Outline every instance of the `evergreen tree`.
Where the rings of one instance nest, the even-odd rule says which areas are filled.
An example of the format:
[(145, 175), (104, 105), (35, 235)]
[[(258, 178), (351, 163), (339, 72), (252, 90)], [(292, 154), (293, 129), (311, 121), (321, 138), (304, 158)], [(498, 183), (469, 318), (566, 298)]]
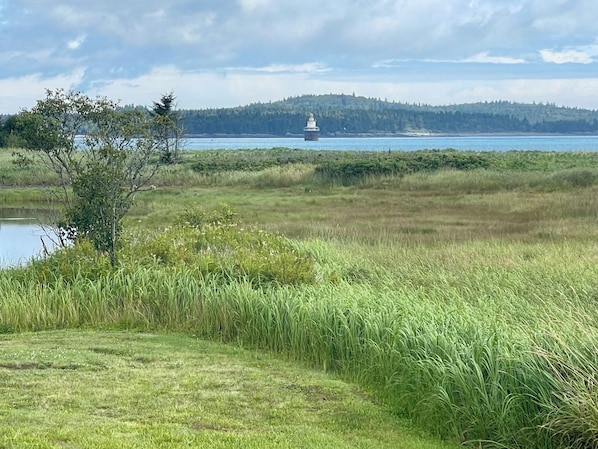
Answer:
[(158, 102), (154, 102), (151, 114), (153, 118), (153, 127), (156, 138), (165, 145), (161, 157), (161, 161), (170, 164), (177, 163), (180, 159), (180, 142), (183, 131), (179, 124), (180, 120), (179, 113), (175, 109), (175, 102), (176, 98), (173, 92), (163, 95)]

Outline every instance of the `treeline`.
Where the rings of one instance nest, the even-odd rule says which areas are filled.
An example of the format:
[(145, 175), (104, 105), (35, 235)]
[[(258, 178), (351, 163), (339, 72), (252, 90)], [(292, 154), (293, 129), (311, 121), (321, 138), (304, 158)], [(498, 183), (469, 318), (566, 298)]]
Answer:
[[(350, 95), (305, 95), (267, 103), (257, 103), (246, 106), (231, 108), (184, 110), (177, 111), (181, 127), (186, 135), (210, 136), (219, 135), (233, 136), (252, 135), (279, 136), (302, 135), (309, 114), (313, 113), (324, 137), (330, 136), (389, 135), (417, 133), (462, 134), (491, 133), (598, 134), (598, 111), (557, 106), (553, 104), (526, 104), (501, 101), (442, 106), (435, 106), (423, 104), (410, 104)], [(0, 146), (19, 144), (14, 139), (15, 116), (0, 117)], [(141, 106), (129, 105), (124, 108), (142, 108)]]
[(270, 103), (258, 103), (242, 107), (217, 109), (185, 110), (180, 112), (185, 133), (193, 135), (249, 135), (253, 134), (280, 136), (302, 134), (309, 113), (314, 113), (323, 136), (335, 136), (369, 134), (395, 134), (419, 132), (438, 133), (538, 133), (589, 134), (598, 133), (598, 111), (561, 107), (549, 104), (522, 104), (503, 101), (447, 106), (415, 105), (348, 95), (307, 95)]

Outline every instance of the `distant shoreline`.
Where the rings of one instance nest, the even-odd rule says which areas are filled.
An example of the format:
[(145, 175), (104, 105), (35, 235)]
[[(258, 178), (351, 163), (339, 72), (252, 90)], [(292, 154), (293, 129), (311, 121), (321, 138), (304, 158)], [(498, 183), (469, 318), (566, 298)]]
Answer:
[[(407, 138), (462, 137), (548, 137), (590, 137), (594, 136), (598, 137), (598, 133), (333, 133), (329, 134), (323, 134), (319, 137), (324, 139), (329, 138)], [(244, 138), (273, 139), (288, 138), (290, 139), (303, 138), (303, 134), (288, 134), (284, 135), (262, 134), (192, 134), (184, 135), (184, 138), (217, 139), (215, 138)]]

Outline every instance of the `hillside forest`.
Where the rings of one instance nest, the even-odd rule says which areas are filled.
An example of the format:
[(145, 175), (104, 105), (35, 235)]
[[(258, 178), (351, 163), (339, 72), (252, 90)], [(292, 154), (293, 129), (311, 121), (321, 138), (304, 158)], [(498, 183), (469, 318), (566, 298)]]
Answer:
[[(598, 134), (598, 111), (560, 106), (544, 103), (527, 104), (499, 101), (440, 106), (404, 103), (344, 94), (306, 95), (289, 98), (279, 101), (228, 108), (184, 109), (177, 110), (181, 128), (185, 135), (202, 137), (221, 136), (301, 136), (309, 113), (314, 114), (323, 137), (391, 136), (416, 133), (435, 134)], [(0, 121), (0, 146), (8, 145), (8, 139), (16, 123), (15, 116), (4, 115)], [(147, 108), (137, 105), (127, 105), (123, 108)]]
[(552, 104), (525, 104), (502, 101), (443, 106), (415, 105), (349, 95), (331, 95), (306, 95), (269, 103), (257, 103), (242, 107), (180, 111), (183, 128), (187, 135), (267, 135), (278, 136), (301, 135), (309, 113), (314, 114), (322, 136), (336, 137), (366, 135), (386, 135), (412, 133), (450, 134), (489, 133), (588, 134), (598, 133), (598, 111), (556, 106)]

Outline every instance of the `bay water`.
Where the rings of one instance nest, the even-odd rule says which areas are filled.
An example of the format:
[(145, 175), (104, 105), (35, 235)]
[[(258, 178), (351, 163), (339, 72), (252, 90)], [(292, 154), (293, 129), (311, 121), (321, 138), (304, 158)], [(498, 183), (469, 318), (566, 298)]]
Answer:
[(323, 137), (318, 141), (306, 141), (302, 138), (281, 137), (265, 138), (188, 138), (183, 140), (183, 147), (188, 150), (247, 149), (268, 149), (282, 147), (297, 149), (325, 150), (374, 151), (414, 151), (426, 149), (452, 149), (466, 151), (508, 151), (512, 150), (525, 151), (598, 151), (598, 135), (572, 136), (518, 135), (496, 136), (424, 136), (418, 135), (407, 137), (357, 137), (353, 138)]

